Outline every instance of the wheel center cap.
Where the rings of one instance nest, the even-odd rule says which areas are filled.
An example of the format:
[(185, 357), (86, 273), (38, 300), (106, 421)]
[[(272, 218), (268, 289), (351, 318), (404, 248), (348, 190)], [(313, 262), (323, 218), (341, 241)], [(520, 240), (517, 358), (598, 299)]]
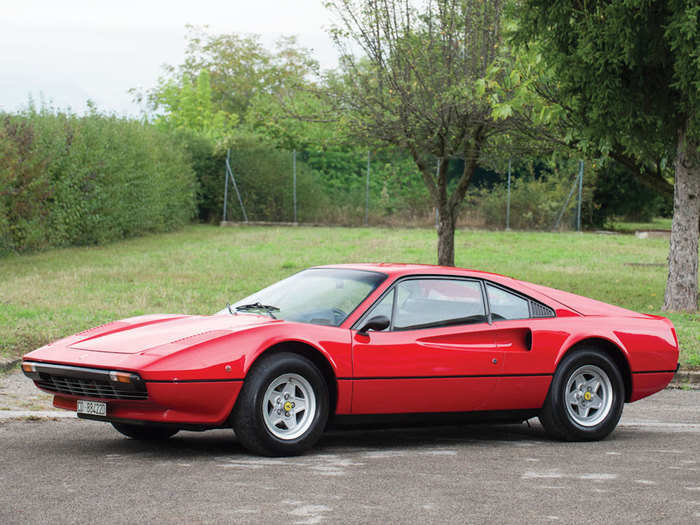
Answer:
[(290, 411), (292, 408), (292, 403), (290, 401), (286, 401), (284, 405), (284, 410), (286, 411)]
[(584, 398), (586, 401), (590, 401), (592, 398), (592, 396), (590, 392), (585, 392), (584, 397)]

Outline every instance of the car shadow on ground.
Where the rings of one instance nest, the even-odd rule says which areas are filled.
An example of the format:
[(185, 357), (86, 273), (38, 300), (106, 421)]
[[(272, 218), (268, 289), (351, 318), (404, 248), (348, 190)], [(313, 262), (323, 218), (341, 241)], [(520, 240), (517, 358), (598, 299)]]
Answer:
[[(327, 431), (308, 454), (337, 452), (350, 453), (354, 451), (385, 450), (408, 448), (415, 449), (420, 448), (431, 449), (473, 442), (493, 443), (516, 442), (540, 442), (549, 440), (541, 426), (535, 423), (530, 425), (524, 424), (488, 425), (481, 424), (399, 428), (380, 428), (362, 427)], [(75, 433), (83, 454), (92, 452), (97, 455), (107, 455), (143, 453), (150, 456), (177, 457), (183, 458), (192, 457), (248, 455), (231, 430), (223, 429), (201, 432), (182, 431), (172, 438), (162, 441), (138, 441), (124, 437), (112, 429), (105, 428), (105, 432), (100, 432), (100, 439), (88, 441)], [(75, 442), (57, 443), (55, 448), (73, 449)]]
[(396, 427), (382, 428), (362, 427), (349, 429), (332, 430), (324, 434), (317, 446), (324, 448), (330, 447), (355, 448), (400, 448), (431, 447), (453, 445), (458, 443), (479, 442), (511, 442), (530, 441), (534, 442), (548, 439), (541, 426), (537, 424), (478, 424), (444, 425), (413, 427)]
[[(552, 441), (535, 419), (528, 424), (481, 424), (443, 425), (424, 427), (380, 428), (362, 427), (327, 431), (306, 456), (317, 454), (343, 454), (364, 453), (370, 451), (395, 451), (405, 449), (416, 451), (441, 449), (468, 444), (479, 446), (490, 445), (494, 446), (550, 444), (554, 446), (569, 446), (573, 444)], [(200, 432), (182, 431), (172, 438), (161, 441), (140, 441), (127, 438), (101, 423), (87, 423), (105, 427), (98, 439), (88, 438), (77, 429), (73, 439), (52, 443), (52, 453), (74, 454), (76, 446), (80, 448), (82, 455), (93, 455), (97, 457), (138, 455), (152, 459), (211, 459), (223, 456), (230, 458), (252, 456), (242, 447), (232, 430), (222, 429)], [(647, 433), (636, 429), (632, 431), (617, 429), (604, 443), (643, 439)]]

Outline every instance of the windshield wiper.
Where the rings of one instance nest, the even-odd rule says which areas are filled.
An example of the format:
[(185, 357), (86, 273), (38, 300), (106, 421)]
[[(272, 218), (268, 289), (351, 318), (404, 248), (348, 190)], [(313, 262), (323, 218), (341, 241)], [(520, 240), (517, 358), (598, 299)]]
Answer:
[(237, 311), (260, 310), (265, 311), (268, 315), (274, 319), (277, 319), (272, 312), (281, 310), (277, 307), (272, 305), (266, 305), (259, 302), (236, 306), (235, 309)]

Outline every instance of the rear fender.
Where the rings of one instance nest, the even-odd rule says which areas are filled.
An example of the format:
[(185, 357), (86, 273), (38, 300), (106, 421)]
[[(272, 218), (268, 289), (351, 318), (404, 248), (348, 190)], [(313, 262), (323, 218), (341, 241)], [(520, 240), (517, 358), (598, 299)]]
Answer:
[(576, 337), (570, 337), (557, 356), (555, 371), (563, 358), (568, 354), (585, 345), (589, 345), (594, 346), (605, 352), (615, 361), (624, 381), (625, 389), (625, 401), (629, 402), (631, 399), (633, 386), (629, 355), (628, 351), (617, 338), (613, 338), (598, 336), (584, 336), (580, 334)]

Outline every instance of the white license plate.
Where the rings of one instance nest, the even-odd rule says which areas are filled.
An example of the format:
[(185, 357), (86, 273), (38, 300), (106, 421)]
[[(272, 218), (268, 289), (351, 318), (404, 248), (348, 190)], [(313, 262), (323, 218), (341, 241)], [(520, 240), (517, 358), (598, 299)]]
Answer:
[(104, 402), (100, 402), (84, 400), (77, 400), (77, 412), (81, 414), (85, 414), (99, 416), (106, 416), (107, 412), (107, 404)]

